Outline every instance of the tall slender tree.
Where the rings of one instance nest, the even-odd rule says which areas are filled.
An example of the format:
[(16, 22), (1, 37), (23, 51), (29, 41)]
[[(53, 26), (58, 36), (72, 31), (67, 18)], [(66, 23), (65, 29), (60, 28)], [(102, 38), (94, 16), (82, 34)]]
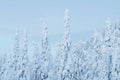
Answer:
[(45, 22), (42, 22), (42, 28), (41, 41), (41, 60), (40, 60), (42, 65), (41, 66), (41, 71), (40, 76), (41, 74), (41, 80), (46, 80), (48, 77), (48, 68), (49, 64), (48, 63), (49, 59), (48, 61), (50, 53), (50, 48), (47, 35), (47, 26)]
[[(1, 70), (1, 75), (0, 73), (1, 77), (0, 76), (1, 80), (13, 80), (12, 75), (13, 71), (11, 70), (12, 66), (11, 68), (11, 61), (13, 61), (9, 58), (11, 57), (10, 53), (11, 55), (10, 51), (6, 51), (6, 52), (3, 57), (3, 62)], [(9, 52), (9, 53), (8, 54), (8, 52)]]
[(19, 62), (20, 66), (19, 73), (18, 72), (19, 76), (18, 80), (28, 80), (29, 77), (27, 76), (29, 75), (28, 72), (28, 49), (27, 42), (28, 44), (27, 35), (26, 31), (24, 31), (23, 39), (23, 43), (20, 55), (20, 64)]
[(18, 74), (17, 76), (18, 73), (19, 63), (20, 49), (20, 36), (18, 30), (15, 35), (15, 42), (14, 47), (13, 60), (13, 65), (12, 63), (13, 71), (14, 71), (13, 74), (14, 80), (18, 80)]
[(67, 60), (69, 59), (70, 61), (71, 55), (70, 57), (71, 52), (70, 54), (71, 47), (70, 34), (70, 18), (68, 13), (68, 9), (66, 9), (64, 15), (64, 27), (65, 31), (64, 32), (64, 36), (63, 40), (59, 45), (59, 50), (57, 59), (57, 63), (55, 63), (59, 65), (56, 66), (57, 80), (64, 80), (69, 79), (70, 80), (71, 73), (70, 69), (71, 63), (72, 62)]
[(32, 66), (33, 64), (32, 71), (32, 78), (31, 76), (32, 80), (41, 80), (40, 77), (40, 58), (39, 51), (38, 47), (36, 43), (34, 43), (34, 48), (33, 61), (31, 62), (33, 62)]
[(107, 45), (107, 49), (108, 49), (106, 54), (108, 55), (108, 62), (107, 60), (108, 68), (108, 74), (107, 77), (108, 75), (108, 80), (113, 80), (111, 79), (112, 75), (112, 51), (111, 53), (112, 47), (112, 42), (111, 44), (112, 36), (112, 30), (113, 32), (111, 25), (112, 27), (112, 24), (110, 19), (109, 17), (106, 21), (106, 31), (105, 36), (106, 40), (105, 38), (105, 44)]

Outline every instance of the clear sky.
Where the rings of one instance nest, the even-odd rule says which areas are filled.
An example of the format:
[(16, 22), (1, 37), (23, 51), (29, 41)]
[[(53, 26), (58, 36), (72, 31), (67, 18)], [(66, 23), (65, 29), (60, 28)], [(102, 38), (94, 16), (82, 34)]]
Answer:
[(118, 21), (120, 21), (120, 0), (0, 0), (0, 51), (3, 52), (6, 50), (12, 49), (14, 40), (14, 36), (17, 28), (18, 29), (21, 31), (22, 34), (22, 30), (26, 29), (29, 35), (29, 38), (30, 46), (32, 41), (38, 41), (39, 44), (40, 40), (41, 29), (40, 24), (40, 19), (41, 17), (45, 19), (48, 27), (48, 29), (50, 44), (53, 45), (62, 40), (63, 33), (64, 29), (63, 19), (64, 15), (64, 12), (65, 8), (69, 9), (69, 12), (71, 20), (71, 39), (74, 43), (76, 41), (89, 39), (89, 38), (93, 33), (95, 29), (100, 30), (102, 30), (105, 25), (105, 21), (107, 17), (110, 17), (113, 22)]

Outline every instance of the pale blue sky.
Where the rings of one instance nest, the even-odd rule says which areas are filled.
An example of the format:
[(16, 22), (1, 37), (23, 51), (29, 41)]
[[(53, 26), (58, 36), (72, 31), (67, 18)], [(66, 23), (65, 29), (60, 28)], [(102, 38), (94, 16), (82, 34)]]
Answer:
[(64, 32), (64, 25), (63, 23), (64, 11), (66, 7), (67, 9), (68, 7), (71, 20), (71, 35), (72, 39), (70, 40), (76, 41), (89, 39), (89, 38), (93, 33), (95, 29), (100, 30), (102, 30), (105, 25), (105, 21), (107, 17), (111, 17), (111, 18), (113, 22), (118, 21), (120, 21), (120, 0), (58, 0), (60, 1), (56, 0), (1, 0), (0, 3), (0, 51), (3, 52), (3, 50), (4, 50), (12, 49), (13, 46), (14, 36), (16, 29), (19, 29), (21, 31), (24, 29), (26, 29), (29, 35), (29, 42), (36, 41), (40, 42), (40, 35), (41, 31), (40, 22), (40, 18), (42, 17), (45, 19), (48, 26), (48, 30), (50, 43), (52, 45), (57, 42), (62, 40), (63, 30)]

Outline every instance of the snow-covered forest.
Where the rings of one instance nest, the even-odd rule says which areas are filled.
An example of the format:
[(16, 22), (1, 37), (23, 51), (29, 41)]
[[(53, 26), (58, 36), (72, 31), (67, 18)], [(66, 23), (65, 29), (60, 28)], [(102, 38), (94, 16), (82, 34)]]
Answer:
[[(64, 35), (63, 41), (59, 42), (55, 49), (57, 49), (55, 54), (57, 55), (53, 61), (53, 58), (50, 49), (51, 47), (49, 43), (47, 26), (45, 22), (42, 22), (41, 43), (42, 44), (38, 44), (37, 42), (34, 43), (33, 48), (34, 54), (33, 52), (32, 60), (29, 60), (29, 55), (28, 57), (29, 52), (28, 45), (28, 37), (26, 31), (24, 31), (22, 39), (21, 39), (19, 31), (16, 31), (14, 43), (14, 46), (12, 52), (6, 52), (0, 59), (0, 80), (120, 80), (120, 29), (120, 24), (118, 23), (113, 24), (109, 17), (106, 21), (106, 25), (105, 28), (101, 31), (97, 32), (97, 31), (86, 41), (81, 41), (74, 43), (71, 41), (71, 37), (70, 28), (71, 27), (70, 22), (70, 17), (67, 9), (66, 8), (64, 15)], [(38, 46), (40, 45), (41, 47)]]

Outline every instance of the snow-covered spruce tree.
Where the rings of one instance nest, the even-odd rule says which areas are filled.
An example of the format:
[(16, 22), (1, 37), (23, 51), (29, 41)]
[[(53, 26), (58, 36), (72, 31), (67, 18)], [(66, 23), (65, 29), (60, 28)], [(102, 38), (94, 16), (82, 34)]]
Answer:
[(111, 52), (112, 48), (112, 41), (111, 43), (113, 30), (112, 28), (112, 24), (109, 17), (106, 21), (105, 33), (104, 42), (104, 43), (106, 47), (107, 53), (106, 51), (107, 58), (106, 56), (107, 62), (107, 67), (108, 67), (107, 71), (107, 75), (106, 75), (108, 78), (108, 80), (112, 80), (112, 50)]
[(11, 61), (10, 59), (11, 55), (10, 57), (10, 52), (8, 53), (7, 51), (4, 55), (3, 60), (3, 62), (1, 70), (1, 79), (0, 80), (13, 80), (11, 76), (12, 74), (11, 65)]
[(71, 80), (83, 80), (83, 70), (82, 66), (83, 66), (85, 62), (83, 58), (84, 58), (84, 53), (83, 55), (84, 47), (84, 42), (80, 41), (78, 44), (73, 47), (72, 54), (72, 66), (73, 64), (72, 69), (72, 77), (73, 79)]
[(70, 38), (70, 20), (69, 11), (70, 10), (66, 9), (64, 15), (64, 25), (65, 29), (64, 36), (64, 40), (63, 40), (61, 48), (62, 48), (64, 56), (63, 61), (64, 59), (63, 70), (62, 75), (62, 79), (67, 80), (71, 80), (72, 78), (72, 71), (71, 67), (72, 69), (71, 65), (72, 67), (71, 56), (71, 47), (72, 49)]
[(112, 76), (112, 80), (119, 80), (120, 78), (120, 65), (119, 60), (120, 62), (120, 53), (119, 55), (120, 51), (119, 48), (115, 48), (114, 51), (115, 55), (114, 56), (115, 60), (114, 58), (114, 66), (113, 70), (112, 74), (113, 72)]
[(58, 53), (56, 56), (54, 63), (55, 65), (54, 75), (58, 75), (56, 76), (54, 76), (54, 80), (61, 80), (62, 70), (61, 65), (62, 67), (61, 61), (62, 63), (61, 59), (62, 61), (61, 56), (62, 58), (61, 51), (60, 47), (61, 47), (60, 43), (58, 43), (57, 46), (57, 52), (55, 53)]
[(39, 51), (38, 47), (36, 43), (34, 43), (34, 51), (32, 65), (32, 70), (31, 77), (32, 75), (31, 80), (41, 80), (40, 77), (40, 58)]
[(7, 69), (6, 68), (6, 53), (3, 57), (3, 61), (1, 69), (0, 77), (1, 79), (0, 80), (5, 80), (5, 76), (6, 78), (5, 73)]
[[(95, 53), (91, 47), (91, 42), (88, 41), (86, 41), (83, 46), (80, 47), (83, 47), (83, 50), (82, 50), (83, 53), (82, 54), (84, 55), (81, 57), (82, 60), (80, 60), (81, 62), (79, 64), (81, 64), (81, 66), (80, 65), (81, 69), (80, 69), (80, 76), (81, 76), (81, 80), (92, 80), (93, 79), (93, 62), (94, 62), (94, 56), (91, 56), (91, 55), (95, 55)], [(81, 64), (82, 63), (82, 64)]]
[(4, 54), (1, 59), (2, 59), (1, 62), (1, 67), (0, 76), (0, 80), (3, 80), (5, 76), (4, 75), (6, 68), (5, 69), (6, 58), (6, 54)]
[(19, 63), (20, 49), (20, 39), (19, 35), (20, 37), (18, 30), (15, 35), (15, 41), (14, 48), (13, 52), (14, 50), (13, 55), (13, 61), (12, 68), (14, 72), (13, 73), (13, 80), (18, 80), (18, 74), (17, 76), (18, 73)]
[(111, 42), (114, 43), (112, 47), (112, 64), (113, 62), (112, 67), (112, 80), (119, 80), (120, 78), (120, 62), (119, 64), (120, 58), (120, 53), (119, 55), (120, 51), (119, 49), (120, 47), (120, 25), (119, 24), (115, 24), (114, 28), (114, 32), (112, 38), (113, 41)]
[(92, 38), (91, 39), (91, 45), (92, 43), (91, 48), (93, 49), (94, 53), (94, 57), (93, 61), (94, 59), (93, 63), (94, 61), (92, 68), (93, 66), (93, 79), (91, 80), (100, 80), (98, 79), (102, 80), (106, 80), (105, 76), (106, 78), (106, 72), (107, 74), (106, 69), (107, 69), (106, 67), (106, 63), (105, 59), (106, 61), (105, 51), (105, 49), (103, 53), (102, 50), (103, 45), (104, 47), (103, 41), (103, 37), (101, 33), (99, 32), (95, 32)]
[(72, 74), (70, 69), (71, 63), (70, 59), (71, 61), (70, 57), (71, 58), (70, 54), (72, 54), (70, 52), (71, 48), (70, 33), (70, 19), (68, 13), (68, 9), (65, 10), (64, 22), (64, 26), (65, 30), (64, 33), (64, 38), (62, 42), (62, 43), (59, 44), (59, 51), (61, 52), (58, 52), (59, 57), (58, 55), (57, 59), (57, 63), (55, 64), (58, 64), (56, 67), (57, 80), (71, 80)]
[(4, 63), (3, 55), (1, 55), (0, 58), (0, 80), (1, 80), (1, 76), (2, 70), (2, 66)]
[(49, 69), (48, 71), (49, 66), (48, 68), (49, 64), (48, 65), (49, 61), (50, 49), (50, 48), (47, 35), (47, 27), (45, 22), (42, 22), (42, 26), (43, 30), (42, 28), (41, 41), (41, 57), (40, 61), (42, 65), (41, 66), (40, 73), (40, 77), (41, 79), (39, 80), (44, 80), (48, 79), (49, 75), (48, 76)]
[(27, 34), (25, 30), (24, 32), (23, 39), (23, 43), (22, 48), (20, 54), (20, 59), (19, 63), (20, 65), (18, 74), (17, 72), (18, 78), (18, 80), (28, 80), (29, 76), (27, 75), (29, 75), (28, 70), (28, 48), (27, 44), (28, 40), (27, 39)]

